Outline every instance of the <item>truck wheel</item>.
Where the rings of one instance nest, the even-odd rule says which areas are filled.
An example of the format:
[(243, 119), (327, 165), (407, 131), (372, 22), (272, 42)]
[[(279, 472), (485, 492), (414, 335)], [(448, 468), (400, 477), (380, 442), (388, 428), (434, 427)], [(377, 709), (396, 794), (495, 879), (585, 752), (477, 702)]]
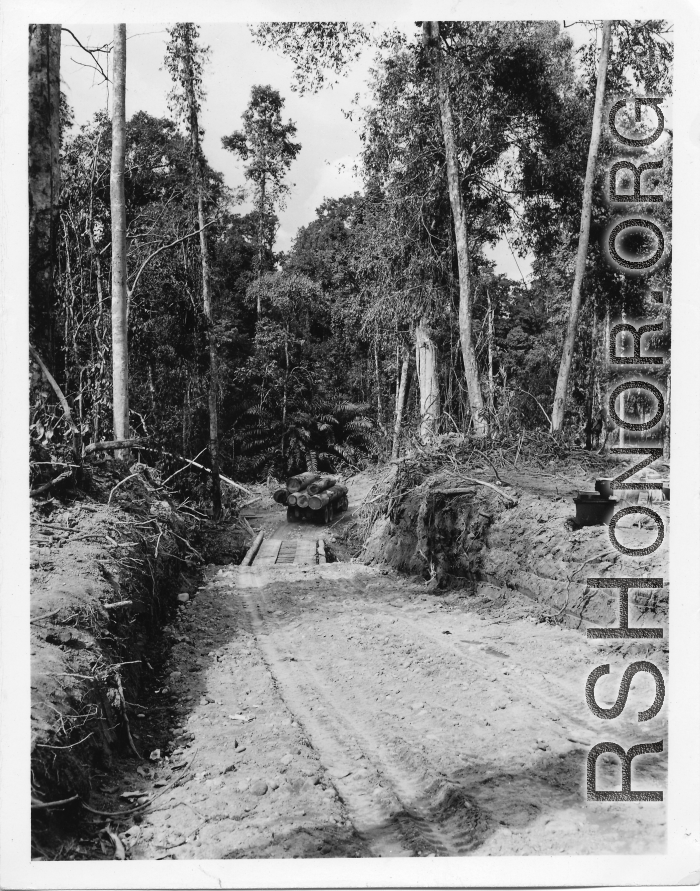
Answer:
[(328, 524), (331, 520), (333, 511), (332, 505), (328, 504), (324, 506), (323, 516), (323, 520), (324, 524)]

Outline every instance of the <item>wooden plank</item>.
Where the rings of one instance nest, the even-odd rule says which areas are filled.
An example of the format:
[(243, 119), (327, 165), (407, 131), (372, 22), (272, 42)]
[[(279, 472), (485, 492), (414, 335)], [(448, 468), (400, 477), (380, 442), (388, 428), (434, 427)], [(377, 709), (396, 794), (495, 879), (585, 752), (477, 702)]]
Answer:
[(253, 562), (253, 565), (261, 566), (262, 565), (271, 565), (275, 563), (282, 543), (281, 540), (268, 539), (263, 542)]

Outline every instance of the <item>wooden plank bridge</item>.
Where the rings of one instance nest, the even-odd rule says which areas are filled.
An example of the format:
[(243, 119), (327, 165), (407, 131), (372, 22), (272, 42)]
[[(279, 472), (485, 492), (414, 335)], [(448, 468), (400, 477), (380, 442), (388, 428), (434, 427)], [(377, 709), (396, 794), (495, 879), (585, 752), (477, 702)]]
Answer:
[(252, 566), (259, 567), (283, 564), (313, 564), (326, 562), (323, 541), (307, 540), (300, 539), (292, 540), (267, 539), (262, 541), (259, 548), (252, 561)]

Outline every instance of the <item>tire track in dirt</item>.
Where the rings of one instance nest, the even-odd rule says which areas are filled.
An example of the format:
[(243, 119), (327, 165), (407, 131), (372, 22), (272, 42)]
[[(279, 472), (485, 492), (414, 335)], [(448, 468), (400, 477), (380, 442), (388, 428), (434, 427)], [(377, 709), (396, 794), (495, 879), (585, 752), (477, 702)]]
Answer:
[(254, 586), (245, 590), (243, 597), (251, 628), (277, 688), (290, 711), (295, 715), (331, 777), (333, 785), (348, 809), (349, 815), (357, 831), (368, 843), (375, 856), (410, 856), (413, 852), (412, 846), (407, 845), (404, 836), (393, 823), (394, 812), (400, 807), (397, 799), (379, 802), (367, 790), (367, 781), (359, 778), (350, 767), (356, 757), (354, 751), (361, 752), (361, 747), (343, 717), (336, 714), (320, 718), (311, 714), (304, 704), (309, 698), (308, 686), (290, 676), (291, 663), (284, 659), (271, 639), (262, 606), (268, 606), (269, 600), (263, 593), (264, 575), (245, 573), (245, 582)]
[[(352, 771), (348, 777), (338, 777), (335, 784), (350, 810), (355, 827), (368, 841), (377, 855), (396, 855), (397, 845), (402, 852), (418, 851), (444, 856), (465, 854), (475, 847), (485, 828), (485, 820), (474, 803), (468, 800), (459, 785), (435, 773), (428, 758), (399, 738), (382, 739), (381, 722), (364, 720), (348, 699), (338, 701), (339, 693), (306, 660), (289, 662), (281, 655), (279, 646), (272, 640), (273, 634), (287, 652), (291, 642), (289, 632), (268, 628), (265, 613), (270, 611), (271, 599), (265, 592), (265, 575), (260, 575), (246, 594), (245, 599), (259, 635), (259, 643), (284, 694), (288, 706), (301, 720), (322, 760), (333, 765), (349, 763), (357, 750), (370, 767), (361, 781)], [(321, 702), (325, 712), (319, 719), (308, 706), (312, 702)], [(378, 802), (376, 794), (380, 789), (383, 800)], [(351, 584), (350, 588), (356, 590), (360, 586)]]
[[(245, 596), (256, 617), (258, 637), (290, 710), (300, 717), (323, 763), (345, 759), (354, 772), (334, 784), (354, 816), (376, 795), (383, 796), (384, 811), (371, 810), (365, 826), (390, 819), (407, 849), (442, 855), (519, 852), (521, 846), (543, 853), (569, 849), (584, 853), (605, 834), (595, 807), (585, 807), (584, 750), (606, 732), (622, 743), (629, 733), (638, 742), (637, 703), (649, 695), (642, 689), (631, 695), (625, 717), (612, 728), (602, 728), (587, 712), (584, 695), (585, 674), (601, 656), (577, 633), (524, 621), (528, 614), (509, 617), (501, 629), (461, 604), (454, 608), (436, 598), (427, 598), (420, 587), (380, 569), (352, 564), (329, 564), (291, 573), (267, 572)], [(653, 827), (656, 815), (639, 811), (620, 835), (618, 850), (627, 850), (635, 833), (644, 834)], [(598, 774), (613, 786), (619, 779), (619, 766), (601, 761)], [(663, 765), (639, 764), (640, 776), (663, 782)], [(333, 750), (324, 747), (324, 735), (333, 737)], [(621, 654), (605, 660), (620, 662)]]

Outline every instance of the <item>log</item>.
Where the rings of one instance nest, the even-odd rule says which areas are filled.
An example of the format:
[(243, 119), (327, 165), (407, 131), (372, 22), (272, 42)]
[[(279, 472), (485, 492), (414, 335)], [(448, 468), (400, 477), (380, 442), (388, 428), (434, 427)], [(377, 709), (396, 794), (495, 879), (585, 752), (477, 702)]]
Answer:
[(297, 492), (307, 487), (311, 483), (318, 479), (321, 475), (315, 472), (307, 472), (290, 477), (287, 481), (286, 486), (289, 492)]
[(347, 494), (347, 488), (341, 485), (337, 485), (317, 495), (312, 495), (309, 499), (308, 506), (313, 510), (318, 510), (335, 501)]
[(307, 491), (302, 491), (296, 494), (296, 505), (301, 508), (307, 507), (309, 503), (309, 495)]
[(287, 498), (287, 505), (291, 507), (295, 506), (297, 503), (297, 495), (293, 493), (288, 493)]
[(132, 439), (134, 440), (124, 440), (97, 442), (91, 443), (84, 448), (84, 458), (95, 452), (104, 451), (112, 451), (124, 449), (136, 449), (144, 447), (144, 440)]
[[(185, 461), (187, 465), (195, 467), (211, 474), (211, 469), (203, 466), (194, 460), (159, 449), (136, 445), (131, 447), (154, 453), (161, 454), (180, 460)], [(220, 480), (237, 489), (245, 492), (250, 495), (254, 494), (253, 491), (240, 484), (237, 483), (220, 473), (219, 476)], [(118, 447), (118, 443), (113, 446)]]
[(324, 477), (308, 485), (307, 490), (310, 495), (318, 494), (336, 485), (337, 481), (335, 477)]
[(260, 529), (260, 531), (246, 553), (241, 563), (242, 566), (250, 566), (256, 554), (259, 549), (264, 537), (264, 531)]
[(72, 470), (68, 469), (52, 480), (42, 484), (34, 489), (30, 490), (30, 497), (36, 497), (47, 491), (55, 485), (72, 477)]
[(283, 505), (287, 504), (288, 493), (285, 487), (281, 487), (274, 491), (272, 498), (275, 502)]
[[(235, 482), (226, 476), (220, 473), (219, 477), (221, 481), (226, 483), (232, 487), (245, 492), (248, 494), (253, 494), (253, 491), (244, 486)], [(182, 457), (182, 459), (188, 464), (211, 474), (211, 469), (204, 466), (193, 460)]]

